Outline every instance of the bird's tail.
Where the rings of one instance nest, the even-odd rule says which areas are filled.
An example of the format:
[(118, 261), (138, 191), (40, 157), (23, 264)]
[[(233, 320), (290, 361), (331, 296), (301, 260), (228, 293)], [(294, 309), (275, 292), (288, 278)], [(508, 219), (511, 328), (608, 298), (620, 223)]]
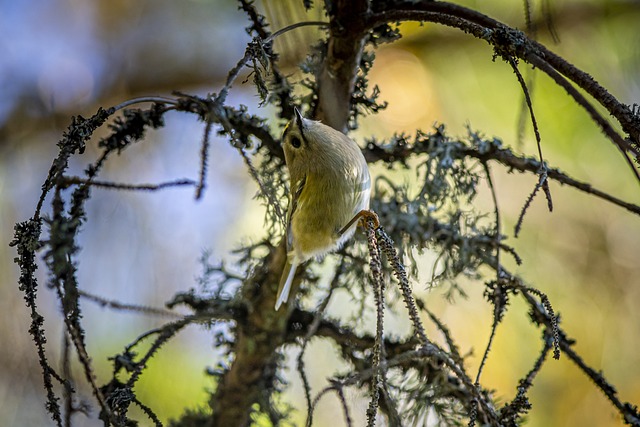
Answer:
[(299, 263), (296, 261), (291, 262), (287, 259), (280, 281), (279, 286), (277, 293), (277, 298), (275, 306), (275, 310), (277, 311), (283, 303), (287, 301), (290, 291), (293, 279), (295, 275)]

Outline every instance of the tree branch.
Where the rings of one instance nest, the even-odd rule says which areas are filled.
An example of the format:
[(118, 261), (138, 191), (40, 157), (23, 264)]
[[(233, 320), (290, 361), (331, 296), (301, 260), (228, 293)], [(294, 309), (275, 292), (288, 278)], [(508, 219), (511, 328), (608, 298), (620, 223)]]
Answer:
[(354, 89), (355, 80), (365, 40), (365, 30), (363, 18), (368, 11), (368, 0), (338, 0), (330, 3), (334, 6), (328, 11), (331, 20), (327, 54), (320, 72), (316, 77), (318, 84), (318, 110), (316, 116), (327, 125), (343, 132), (347, 132), (347, 124), (351, 95)]
[[(618, 120), (627, 134), (631, 137), (633, 144), (629, 144), (599, 118), (596, 122), (605, 130), (605, 134), (618, 146), (633, 153), (635, 157), (640, 157), (640, 120), (627, 105), (621, 103), (588, 74), (580, 70), (539, 43), (526, 37), (523, 33), (481, 13), (455, 4), (437, 1), (419, 2), (393, 3), (392, 8), (382, 10), (368, 16), (366, 28), (370, 29), (386, 23), (409, 20), (433, 22), (457, 28), (476, 37), (487, 41), (498, 49), (508, 49), (510, 53), (528, 62), (534, 61), (537, 67), (542, 60), (547, 66), (541, 69), (548, 73), (551, 66), (570, 79), (602, 105)], [(494, 31), (505, 34), (515, 35), (515, 39), (503, 39), (504, 44), (496, 43)], [(533, 59), (535, 54), (539, 60)], [(589, 114), (594, 116), (589, 109)]]

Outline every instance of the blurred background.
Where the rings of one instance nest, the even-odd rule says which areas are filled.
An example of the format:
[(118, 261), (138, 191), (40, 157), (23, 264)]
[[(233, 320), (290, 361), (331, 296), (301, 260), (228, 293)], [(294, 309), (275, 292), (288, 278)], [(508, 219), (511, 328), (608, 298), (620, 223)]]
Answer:
[[(219, 89), (227, 73), (244, 52), (247, 20), (232, 0), (134, 1), (31, 0), (24, 2), (0, 1), (0, 326), (0, 426), (51, 426), (45, 407), (41, 372), (28, 331), (30, 319), (17, 285), (18, 268), (12, 261), (16, 253), (9, 245), (15, 223), (31, 217), (59, 140), (72, 115), (91, 116), (99, 106), (108, 107), (140, 95), (168, 95), (174, 90), (203, 94)], [(493, 171), (508, 244), (514, 246), (526, 262), (515, 270), (529, 283), (548, 294), (578, 352), (617, 388), (621, 401), (640, 403), (640, 262), (640, 218), (614, 206), (552, 182), (555, 210), (549, 214), (542, 196), (534, 200), (519, 238), (512, 238), (515, 221), (536, 177), (509, 174), (496, 167)], [(80, 236), (79, 277), (82, 290), (124, 302), (161, 307), (178, 291), (195, 287), (203, 250), (219, 261), (242, 242), (258, 241), (262, 235), (263, 207), (252, 198), (257, 191), (236, 151), (219, 139), (212, 146), (210, 170), (204, 199), (195, 202), (193, 189), (171, 189), (156, 193), (129, 193), (95, 189), (88, 204), (88, 220)], [(491, 61), (492, 51), (486, 43), (438, 25), (404, 24), (402, 41), (380, 48), (370, 78), (390, 107), (376, 117), (364, 119), (355, 137), (360, 142), (371, 134), (381, 138), (397, 131), (429, 130), (434, 122), (445, 123), (452, 134), (463, 135), (467, 125), (499, 138), (522, 153), (536, 154), (530, 126), (518, 143), (518, 124), (522, 97), (515, 77), (506, 63)], [(640, 103), (640, 1), (531, 1), (540, 41), (599, 81), (624, 104)], [(534, 76), (533, 98), (547, 161), (576, 178), (630, 202), (640, 203), (638, 185), (615, 148), (565, 93), (541, 74)], [(158, 353), (136, 387), (137, 396), (165, 421), (179, 416), (186, 407), (205, 406), (210, 383), (204, 369), (218, 363), (211, 332), (193, 325)], [(203, 126), (190, 115), (167, 114), (167, 126), (111, 160), (101, 177), (121, 182), (148, 183), (187, 177), (196, 180)], [(531, 392), (530, 426), (624, 425), (602, 394), (565, 357), (546, 363)], [(524, 304), (515, 299), (500, 328), (482, 380), (503, 401), (513, 399), (518, 380), (529, 370), (541, 346), (540, 331), (530, 325)], [(464, 352), (472, 352), (469, 371), (474, 374), (491, 329), (491, 307), (483, 299), (480, 283), (464, 285), (469, 297), (446, 301), (444, 289), (427, 289), (426, 283), (413, 283), (416, 290), (449, 327)], [(107, 360), (142, 333), (169, 320), (109, 310), (84, 301), (83, 318), (99, 384), (110, 378), (111, 365)], [(39, 308), (46, 316), (49, 362), (59, 367), (63, 334), (55, 295), (47, 288), (45, 268), (39, 268)], [(523, 1), (482, 0), (458, 2), (524, 29)], [(276, 45), (288, 61), (287, 71), (296, 82), (301, 79), (294, 65), (319, 32), (303, 28)], [(275, 1), (257, 4), (275, 22), (273, 30), (299, 20), (319, 19), (317, 11), (306, 17), (297, 1)], [(336, 369), (336, 363), (312, 357), (333, 349), (322, 342), (306, 359), (312, 385), (317, 392)], [(239, 79), (229, 96), (230, 105), (246, 104), (250, 111), (271, 118), (274, 128), (279, 125), (272, 111), (260, 107), (253, 87)], [(317, 411), (317, 425), (336, 425), (337, 402), (325, 397)], [(85, 154), (72, 159), (71, 170), (78, 174), (98, 155), (91, 142)], [(290, 371), (291, 391), (286, 397), (298, 410), (305, 408), (297, 376)], [(550, 5), (559, 42), (554, 41), (540, 16)], [(96, 407), (88, 419), (77, 414), (73, 425), (98, 426)], [(477, 200), (477, 210), (491, 212), (490, 193), (485, 189)], [(363, 415), (366, 403), (355, 394), (349, 398)], [(80, 397), (91, 399), (88, 389), (80, 387)], [(337, 313), (343, 306), (339, 302), (330, 307)], [(408, 326), (399, 318), (396, 327)]]

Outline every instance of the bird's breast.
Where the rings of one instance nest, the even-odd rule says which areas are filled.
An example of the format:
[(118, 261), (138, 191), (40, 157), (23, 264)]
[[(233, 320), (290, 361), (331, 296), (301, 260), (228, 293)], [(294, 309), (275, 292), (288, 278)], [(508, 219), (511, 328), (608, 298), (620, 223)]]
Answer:
[(305, 187), (298, 200), (296, 212), (292, 219), (292, 231), (297, 251), (307, 257), (319, 255), (333, 250), (339, 243), (338, 231), (342, 229), (360, 210), (368, 208), (369, 190), (362, 188), (363, 184), (357, 181), (357, 173), (350, 174), (351, 171), (342, 170), (348, 176), (331, 176), (326, 174), (314, 175), (308, 175)]

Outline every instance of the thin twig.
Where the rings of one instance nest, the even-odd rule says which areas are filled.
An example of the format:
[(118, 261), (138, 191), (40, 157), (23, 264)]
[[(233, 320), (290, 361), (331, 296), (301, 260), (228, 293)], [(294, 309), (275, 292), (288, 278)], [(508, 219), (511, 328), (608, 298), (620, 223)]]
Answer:
[(627, 155), (627, 152), (632, 152), (637, 156), (639, 154), (630, 143), (623, 139), (613, 128), (609, 123), (586, 99), (578, 90), (569, 83), (565, 77), (564, 77), (554, 69), (544, 60), (537, 55), (531, 53), (526, 57), (529, 62), (546, 73), (560, 86), (581, 106), (585, 109), (595, 123), (599, 125), (604, 134), (616, 145), (631, 170), (640, 184), (640, 173)]
[[(231, 87), (239, 75), (242, 69), (254, 56), (253, 44), (250, 44), (245, 51), (244, 55), (229, 72), (224, 86), (215, 99), (215, 104), (222, 105), (226, 100), (226, 98)], [(318, 21), (314, 21), (310, 22), (303, 22), (294, 24), (277, 31), (270, 36), (266, 40), (262, 40), (259, 38), (255, 38), (253, 42), (256, 43), (268, 43), (278, 36), (296, 28), (308, 25), (327, 26), (329, 23)]]
[(553, 356), (557, 361), (560, 357), (560, 331), (558, 325), (558, 318), (555, 313), (548, 297), (546, 294), (539, 290), (531, 287), (524, 287), (523, 290), (536, 295), (540, 298), (541, 302), (545, 309), (550, 320), (550, 328), (552, 333), (553, 339), (553, 344), (554, 352)]
[(371, 427), (375, 426), (376, 415), (378, 407), (383, 373), (380, 368), (383, 350), (384, 306), (384, 289), (380, 249), (377, 243), (374, 219), (370, 217), (366, 220), (365, 225), (370, 258), (370, 266), (373, 279), (373, 283), (374, 299), (376, 303), (376, 335), (372, 357), (372, 369), (374, 373), (372, 377), (371, 392), (371, 399), (367, 411), (367, 426)]
[(179, 106), (179, 102), (175, 99), (166, 97), (156, 96), (144, 96), (130, 99), (123, 102), (112, 107), (115, 112), (120, 110), (139, 103), (149, 103), (170, 104), (175, 106)]
[(313, 421), (312, 416), (312, 408), (311, 391), (308, 379), (304, 370), (304, 362), (303, 358), (308, 344), (311, 338), (316, 335), (318, 329), (323, 318), (323, 314), (331, 299), (333, 293), (338, 283), (340, 277), (344, 271), (345, 260), (342, 258), (329, 287), (329, 291), (315, 312), (313, 321), (309, 327), (307, 332), (304, 337), (301, 345), (301, 349), (297, 358), (297, 369), (303, 383), (303, 387), (305, 392), (305, 397), (307, 404), (307, 418), (306, 425), (310, 427)]
[(273, 208), (276, 215), (281, 223), (285, 224), (285, 216), (282, 211), (280, 205), (272, 193), (267, 190), (261, 180), (257, 171), (253, 165), (250, 159), (242, 147), (238, 146), (237, 148), (250, 172), (252, 177), (259, 187), (261, 191), (265, 196)]
[[(70, 344), (67, 331), (63, 331), (62, 361), (62, 375), (69, 384), (73, 382), (72, 378), (71, 363)], [(74, 390), (69, 387), (64, 387), (63, 391), (64, 407), (64, 427), (71, 427), (71, 419), (74, 411), (73, 404), (73, 394)]]
[(157, 352), (160, 347), (183, 328), (193, 322), (194, 318), (193, 316), (187, 316), (182, 319), (167, 324), (162, 327), (157, 329), (158, 337), (151, 346), (145, 355), (136, 363), (136, 367), (126, 384), (127, 387), (132, 387), (138, 379), (150, 358)]
[(539, 179), (538, 182), (531, 193), (528, 196), (517, 220), (514, 232), (514, 236), (518, 237), (520, 231), (523, 223), (524, 217), (537, 193), (543, 186), (547, 179), (546, 173), (544, 173), (539, 175)]
[(208, 156), (210, 144), (210, 135), (212, 127), (212, 121), (210, 116), (208, 116), (207, 119), (201, 146), (200, 159), (200, 166), (198, 183), (196, 187), (196, 192), (195, 199), (197, 200), (201, 199), (204, 189), (206, 185), (206, 180), (208, 161)]
[(88, 300), (96, 303), (103, 307), (111, 308), (117, 310), (128, 311), (166, 317), (183, 318), (184, 316), (178, 313), (163, 309), (133, 304), (122, 303), (118, 301), (109, 299), (92, 294), (82, 290), (79, 290), (79, 295)]
[(544, 340), (544, 344), (542, 349), (532, 368), (525, 377), (520, 380), (517, 389), (516, 395), (511, 402), (507, 403), (501, 410), (501, 419), (508, 425), (517, 425), (519, 420), (523, 414), (527, 412), (531, 407), (526, 394), (533, 384), (533, 380), (542, 367), (551, 348), (551, 344), (548, 340)]
[(523, 0), (524, 11), (525, 19), (525, 26), (527, 33), (531, 38), (535, 38), (535, 28), (532, 24), (532, 22), (531, 5), (530, 0)]
[(329, 379), (330, 385), (324, 388), (317, 394), (312, 403), (312, 412), (316, 408), (321, 398), (326, 394), (332, 391), (336, 392), (337, 396), (343, 410), (344, 417), (348, 427), (352, 427), (352, 422), (348, 406), (345, 397), (343, 390), (345, 386), (345, 382), (341, 380)]
[(276, 38), (285, 33), (294, 29), (305, 26), (310, 26), (329, 27), (330, 23), (322, 21), (307, 21), (295, 23), (278, 30), (265, 39), (264, 38), (263, 43), (269, 43)]
[(494, 307), (494, 314), (493, 319), (490, 336), (481, 360), (475, 380), (475, 384), (478, 388), (480, 384), (480, 378), (484, 367), (488, 358), (489, 353), (493, 343), (500, 317), (496, 312), (498, 309), (498, 307)]
[[(538, 184), (543, 188), (548, 204), (549, 210), (553, 211), (553, 203), (547, 179), (547, 169), (542, 152), (541, 143), (541, 138), (530, 95), (525, 81), (520, 72), (514, 59), (509, 55), (507, 59), (515, 74), (522, 89), (529, 112), (531, 121), (533, 128), (541, 167), (539, 171), (540, 179)], [(523, 209), (517, 225), (521, 225), (526, 209)], [(537, 190), (531, 194), (531, 198), (536, 194)], [(531, 200), (527, 200), (527, 208), (529, 203), (530, 205)]]
[(378, 244), (390, 262), (393, 268), (394, 274), (398, 281), (402, 292), (404, 301), (407, 308), (415, 330), (418, 335), (419, 340), (423, 343), (428, 343), (429, 341), (419, 316), (417, 308), (414, 301), (406, 272), (398, 257), (393, 241), (389, 235), (381, 227), (377, 229), (377, 235), (379, 239)]
[(76, 176), (66, 176), (61, 179), (61, 186), (80, 185), (86, 185), (94, 187), (117, 190), (138, 191), (156, 191), (171, 187), (186, 186), (192, 186), (196, 185), (196, 182), (190, 179), (179, 179), (174, 181), (170, 181), (157, 184), (130, 184), (107, 181), (101, 181), (83, 178)]
[(163, 427), (162, 423), (158, 417), (149, 407), (145, 405), (141, 402), (134, 396), (132, 402), (136, 404), (147, 416), (154, 424), (157, 427)]
[[(618, 398), (616, 388), (608, 383), (601, 372), (595, 370), (588, 365), (584, 361), (572, 348), (574, 341), (568, 337), (563, 332), (559, 330), (559, 347), (566, 356), (584, 372), (605, 395), (609, 400), (618, 410), (628, 424), (636, 426), (640, 426), (640, 413), (637, 407), (628, 402), (623, 402)], [(533, 315), (536, 321), (548, 327), (552, 327), (556, 316), (552, 316), (544, 310), (540, 308), (538, 301), (526, 291), (523, 295), (532, 309)]]
[[(500, 248), (501, 223), (500, 210), (498, 204), (497, 195), (488, 164), (483, 162), (483, 166), (487, 180), (491, 193), (494, 206), (494, 212), (496, 223), (495, 231), (494, 235), (496, 240), (496, 253), (495, 257), (496, 263), (496, 287), (500, 286), (501, 273), (500, 264)], [(479, 387), (480, 378), (494, 340), (495, 335), (500, 318), (498, 310), (500, 310), (498, 302), (494, 302), (494, 313), (490, 336), (486, 347), (476, 376), (475, 383), (476, 387)], [(537, 125), (527, 87), (523, 80), (515, 63), (511, 60), (510, 62), (515, 72), (522, 87), (526, 102), (529, 109), (538, 147), (541, 164), (543, 161), (540, 143), (540, 136), (537, 127)], [(469, 426), (473, 426), (477, 415), (477, 407), (475, 402), (470, 417)], [(527, 1), (526, 6), (527, 12), (529, 6)], [(531, 16), (527, 15), (529, 21)]]
[[(499, 425), (497, 413), (480, 391), (473, 383), (462, 368), (452, 359), (448, 353), (440, 348), (432, 342), (429, 342), (416, 349), (406, 351), (392, 358), (381, 361), (380, 368), (385, 371), (393, 367), (406, 365), (419, 360), (431, 359), (437, 361), (442, 361), (456, 376), (460, 381), (466, 390), (478, 403), (487, 417), (493, 423), (490, 425)], [(352, 374), (340, 380), (339, 384), (343, 387), (360, 384), (370, 379), (374, 374), (374, 370), (370, 368)], [(322, 390), (318, 395), (314, 401), (314, 406), (322, 395), (335, 389), (335, 384)]]
[[(115, 421), (114, 415), (107, 405), (106, 398), (97, 384), (95, 374), (92, 367), (92, 360), (86, 348), (85, 332), (81, 324), (79, 294), (76, 279), (74, 272), (75, 268), (71, 261), (71, 253), (67, 250), (61, 250), (52, 254), (52, 258), (49, 262), (64, 270), (67, 274), (53, 276), (51, 283), (56, 292), (59, 301), (62, 302), (64, 323), (70, 339), (74, 346), (86, 380), (89, 384), (93, 393), (109, 421)], [(63, 217), (64, 204), (61, 197), (61, 188), (57, 185), (54, 192), (53, 209), (53, 222), (60, 222), (65, 223)], [(82, 203), (82, 196), (73, 199), (73, 205), (70, 210), (77, 208), (76, 204)], [(53, 238), (62, 239), (56, 232), (52, 232)], [(66, 232), (74, 234), (74, 230), (67, 229)]]
[(512, 57), (508, 57), (508, 62), (512, 68), (521, 87), (530, 116), (531, 121), (536, 141), (540, 163), (544, 165), (544, 158), (542, 153), (541, 142), (541, 138), (536, 118), (534, 112), (532, 102), (527, 85), (523, 77), (520, 72), (516, 63)]
[[(494, 212), (496, 224), (494, 236), (496, 249), (496, 255), (497, 275), (496, 280), (500, 280), (500, 272), (499, 268), (500, 264), (500, 250), (502, 247), (500, 240), (501, 238), (501, 219), (496, 190), (494, 183), (492, 179), (490, 168), (486, 162), (483, 162), (482, 164), (485, 171), (485, 175), (488, 183), (491, 194), (494, 207)], [(516, 257), (516, 261), (520, 257), (513, 253)]]
[(343, 413), (347, 426), (348, 427), (352, 427), (352, 422), (351, 417), (349, 412), (349, 408), (347, 404), (343, 389), (342, 387), (337, 387), (335, 390), (338, 395), (338, 398), (341, 404), (342, 410), (343, 408)]
[(427, 313), (427, 314), (444, 336), (446, 342), (452, 357), (460, 366), (463, 366), (464, 361), (454, 340), (452, 336), (450, 331), (444, 323), (419, 300), (416, 300), (419, 302), (419, 306), (422, 305), (421, 309)]
[[(518, 114), (517, 131), (516, 142), (516, 146), (521, 149), (524, 144), (526, 122), (526, 115), (528, 108), (525, 96), (523, 96)], [(526, 85), (529, 89), (529, 93), (533, 92), (534, 84), (535, 84), (536, 70), (531, 67), (526, 69), (527, 77)]]

